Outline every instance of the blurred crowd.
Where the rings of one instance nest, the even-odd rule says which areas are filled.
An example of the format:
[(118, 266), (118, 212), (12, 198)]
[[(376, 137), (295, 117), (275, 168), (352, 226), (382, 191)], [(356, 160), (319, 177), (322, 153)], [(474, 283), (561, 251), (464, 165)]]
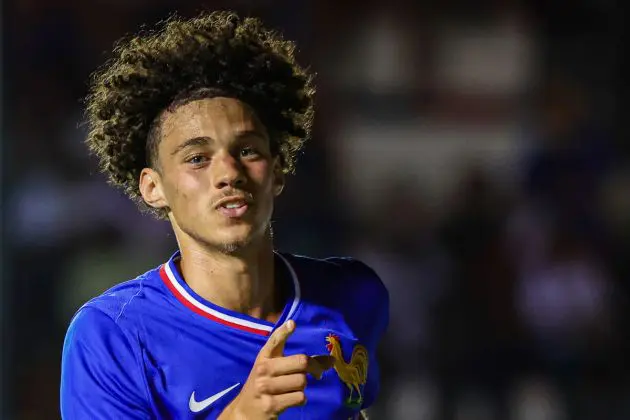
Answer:
[(373, 266), (391, 293), (391, 324), (382, 344), (382, 391), (371, 413), (374, 419), (512, 420), (630, 419), (630, 375), (623, 361), (630, 337), (623, 327), (630, 318), (628, 307), (630, 263), (630, 150), (619, 138), (616, 98), (617, 38), (621, 23), (612, 1), (580, 0), (566, 6), (557, 2), (503, 0), (420, 2), (407, 1), (259, 0), (218, 1), (166, 0), (15, 0), (4, 5), (3, 259), (2, 316), (6, 329), (3, 357), (2, 419), (57, 418), (60, 355), (64, 332), (74, 311), (89, 298), (166, 260), (177, 247), (168, 225), (141, 214), (120, 192), (109, 187), (82, 143), (86, 129), (81, 124), (81, 101), (90, 72), (103, 62), (115, 39), (175, 12), (189, 16), (203, 9), (229, 8), (260, 16), (299, 43), (301, 59), (318, 73), (316, 132), (277, 206), (274, 223), (278, 249), (313, 256), (352, 255)]

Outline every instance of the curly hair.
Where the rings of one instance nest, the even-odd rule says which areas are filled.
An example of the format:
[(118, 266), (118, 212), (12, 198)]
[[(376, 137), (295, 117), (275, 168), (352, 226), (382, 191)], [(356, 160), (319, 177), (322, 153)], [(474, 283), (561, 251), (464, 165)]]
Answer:
[(109, 183), (121, 189), (145, 211), (149, 211), (160, 218), (165, 218), (167, 210), (154, 210), (143, 202), (139, 189), (139, 175), (144, 167), (159, 169), (157, 155), (161, 117), (165, 110), (172, 111), (179, 106), (192, 100), (221, 96), (236, 98), (252, 107), (269, 132), (271, 150), (280, 160), (284, 173), (293, 173), (297, 155), (310, 136), (313, 117), (313, 99), (315, 91), (312, 74), (296, 62), (294, 43), (284, 39), (280, 33), (265, 28), (260, 20), (255, 18), (239, 18), (234, 12), (211, 12), (187, 20), (172, 16), (153, 30), (141, 32), (118, 42), (109, 61), (92, 75), (89, 93), (86, 99), (86, 120), (89, 129), (86, 141), (89, 149), (98, 159), (100, 168), (108, 177)]

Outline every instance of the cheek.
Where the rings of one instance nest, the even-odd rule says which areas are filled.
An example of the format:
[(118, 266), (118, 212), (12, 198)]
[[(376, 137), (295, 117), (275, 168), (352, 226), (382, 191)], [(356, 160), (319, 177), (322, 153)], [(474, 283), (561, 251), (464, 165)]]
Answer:
[(249, 175), (250, 179), (262, 189), (266, 191), (270, 190), (273, 184), (273, 177), (274, 177), (272, 169), (268, 162), (257, 162), (249, 167)]
[(169, 189), (170, 200), (176, 203), (176, 207), (186, 211), (185, 208), (193, 208), (198, 205), (198, 201), (202, 200), (204, 196), (203, 191), (207, 191), (206, 184), (203, 177), (188, 173), (180, 173), (171, 185)]

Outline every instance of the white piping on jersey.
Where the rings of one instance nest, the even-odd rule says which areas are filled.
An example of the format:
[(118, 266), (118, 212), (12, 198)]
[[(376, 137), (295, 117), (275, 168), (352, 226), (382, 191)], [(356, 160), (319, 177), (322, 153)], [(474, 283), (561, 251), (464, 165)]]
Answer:
[[(165, 271), (170, 282), (183, 297), (197, 308), (215, 317), (231, 323), (266, 332), (271, 332), (274, 327), (246, 320), (226, 314), (209, 307), (198, 301), (186, 291), (186, 290), (177, 280), (173, 272), (170, 264), (173, 260), (165, 264)], [(286, 265), (290, 272), (294, 286), (294, 299), (286, 318), (288, 320), (293, 314), (300, 300), (300, 287), (296, 272), (286, 258), (278, 253), (276, 253)]]
[(299, 303), (301, 297), (301, 293), (300, 286), (297, 275), (293, 267), (285, 257), (278, 253), (276, 254), (285, 264), (289, 270), (294, 284), (294, 299), (291, 306), (286, 318), (288, 320), (292, 316), (296, 309)]

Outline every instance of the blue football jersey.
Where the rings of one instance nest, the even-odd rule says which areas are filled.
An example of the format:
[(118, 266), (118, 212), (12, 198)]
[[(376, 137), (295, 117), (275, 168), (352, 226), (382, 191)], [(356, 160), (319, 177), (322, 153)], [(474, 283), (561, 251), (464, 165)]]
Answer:
[(316, 259), (276, 252), (276, 269), (285, 271), (290, 295), (280, 319), (275, 324), (219, 307), (196, 294), (181, 277), (177, 264), (180, 254), (176, 253), (168, 262), (130, 281), (118, 285), (83, 305), (73, 317), (65, 338), (62, 359), (61, 394), (61, 415), (65, 419), (215, 419), (240, 391), (247, 379), (258, 353), (274, 329), (289, 319), (295, 320), (296, 329), (287, 341), (284, 354), (334, 355), (336, 362), (319, 380), (307, 374), (306, 405), (285, 410), (280, 419), (351, 419), (375, 401), (379, 386), (379, 369), (376, 357), (377, 344), (387, 325), (389, 305), (388, 293), (378, 276), (362, 262), (348, 258)]

